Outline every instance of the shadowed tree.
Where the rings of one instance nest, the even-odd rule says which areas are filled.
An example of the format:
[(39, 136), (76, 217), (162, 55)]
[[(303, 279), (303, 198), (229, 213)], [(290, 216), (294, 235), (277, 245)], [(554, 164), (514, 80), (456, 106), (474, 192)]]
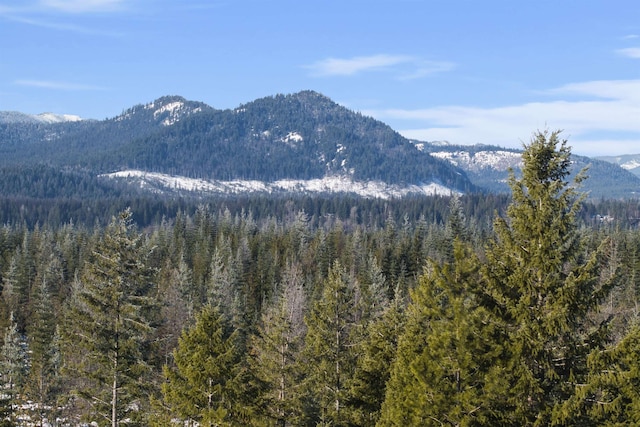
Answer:
[(241, 374), (241, 359), (238, 346), (238, 333), (232, 330), (217, 308), (208, 304), (197, 314), (195, 324), (184, 331), (174, 352), (174, 366), (165, 366), (164, 370), (165, 382), (162, 387), (164, 403), (171, 416), (179, 418), (189, 425), (198, 425), (207, 427), (245, 425), (247, 420), (240, 403), (242, 399), (242, 386), (239, 375)]
[(322, 425), (343, 425), (346, 421), (345, 400), (347, 396), (348, 382), (352, 375), (355, 363), (352, 338), (352, 332), (354, 325), (355, 305), (352, 285), (343, 267), (337, 262), (330, 268), (328, 278), (324, 281), (321, 297), (314, 302), (305, 320), (308, 329), (305, 339), (303, 355), (307, 368), (306, 378), (313, 406), (317, 408), (316, 422)]
[(72, 298), (66, 331), (66, 343), (70, 346), (67, 351), (70, 374), (77, 379), (75, 394), (87, 404), (86, 416), (100, 425), (117, 427), (125, 417), (128, 425), (134, 425), (144, 414), (142, 409), (148, 393), (145, 377), (150, 370), (143, 353), (147, 339), (151, 337), (152, 329), (149, 319), (155, 305), (150, 296), (153, 286), (150, 282), (151, 270), (146, 262), (149, 253), (142, 236), (134, 231), (131, 210), (125, 210), (107, 226), (85, 268), (76, 295)]
[(257, 328), (257, 334), (250, 339), (250, 369), (257, 383), (258, 393), (257, 406), (261, 414), (279, 426), (294, 425), (300, 416), (301, 378), (302, 366), (298, 358), (305, 330), (304, 315), (306, 305), (301, 267), (295, 264), (288, 267), (275, 300), (266, 307)]

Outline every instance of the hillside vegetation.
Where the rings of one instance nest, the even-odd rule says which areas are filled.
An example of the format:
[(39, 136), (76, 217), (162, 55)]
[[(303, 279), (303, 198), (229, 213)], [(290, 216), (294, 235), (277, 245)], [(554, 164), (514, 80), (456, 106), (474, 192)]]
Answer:
[(640, 235), (632, 218), (638, 204), (624, 204), (625, 223), (594, 209), (620, 208), (620, 204), (587, 205), (569, 179), (570, 151), (557, 133), (538, 133), (524, 151), (522, 175), (510, 175), (511, 197), (441, 197), (387, 202), (345, 198), (227, 200), (195, 207), (166, 204), (167, 216), (147, 218), (135, 207), (116, 210), (106, 222), (42, 224), (17, 221), (0, 229), (0, 326), (5, 333), (0, 358), (0, 379), (4, 391), (0, 407), (5, 425), (41, 424), (56, 419), (58, 425), (170, 425), (175, 422), (204, 425), (333, 425), (340, 426), (435, 425), (618, 425), (639, 423), (637, 320)]

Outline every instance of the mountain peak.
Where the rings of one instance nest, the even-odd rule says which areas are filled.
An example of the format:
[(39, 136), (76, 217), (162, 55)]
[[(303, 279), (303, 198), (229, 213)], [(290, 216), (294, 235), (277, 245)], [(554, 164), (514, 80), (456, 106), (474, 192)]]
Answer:
[(76, 115), (65, 114), (41, 113), (36, 115), (10, 111), (0, 112), (0, 123), (20, 123), (41, 124), (39, 123), (47, 124), (71, 122), (76, 122), (85, 120)]
[(139, 104), (125, 111), (113, 120), (120, 121), (131, 120), (135, 118), (142, 119), (143, 121), (159, 123), (164, 126), (170, 126), (190, 115), (198, 113), (205, 110), (210, 110), (211, 107), (201, 102), (190, 101), (181, 96), (174, 95), (164, 96), (146, 104)]
[(42, 113), (35, 116), (39, 121), (47, 123), (53, 123), (74, 122), (81, 121), (83, 120), (80, 116), (67, 114), (57, 114), (46, 112), (47, 113)]

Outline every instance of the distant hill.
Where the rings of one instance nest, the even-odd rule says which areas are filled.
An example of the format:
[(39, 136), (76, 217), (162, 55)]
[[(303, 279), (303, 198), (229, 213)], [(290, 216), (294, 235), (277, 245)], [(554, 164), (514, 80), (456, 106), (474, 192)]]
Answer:
[(631, 155), (611, 156), (606, 156), (596, 157), (596, 159), (604, 161), (615, 164), (628, 171), (640, 177), (640, 154), (629, 154)]
[[(498, 193), (510, 191), (507, 182), (508, 172), (511, 167), (517, 174), (521, 165), (521, 158), (522, 150), (508, 149), (496, 146), (484, 145), (463, 146), (438, 143), (434, 144), (417, 141), (411, 141), (421, 150), (427, 152), (434, 156), (448, 161), (464, 170), (474, 184), (489, 191)], [(587, 192), (590, 198), (635, 198), (640, 196), (640, 177), (618, 166), (599, 158), (591, 158), (583, 156), (572, 155), (573, 167), (573, 175), (582, 169), (587, 168), (588, 179), (583, 182), (581, 190)]]
[[(180, 97), (164, 97), (150, 103), (134, 106), (115, 118), (102, 121), (53, 123), (48, 125), (13, 121), (0, 124), (0, 167), (42, 163), (63, 170), (77, 169), (108, 177), (115, 172), (136, 170), (136, 182), (140, 181), (140, 172), (160, 174), (212, 181), (257, 181), (265, 183), (287, 180), (299, 182), (329, 179), (358, 183), (353, 188), (372, 182), (411, 192), (465, 192), (477, 190), (463, 171), (447, 162), (420, 151), (406, 139), (383, 123), (344, 108), (316, 92), (306, 91), (291, 95), (280, 95), (259, 99), (232, 110), (218, 110), (199, 102), (188, 101)], [(283, 191), (310, 190), (310, 186), (301, 184), (292, 188), (280, 185)], [(321, 191), (332, 191), (334, 187), (331, 183), (319, 186)], [(350, 187), (341, 185), (338, 190), (342, 192)]]
[[(45, 195), (49, 197), (101, 197), (106, 194), (150, 192), (160, 195), (200, 196), (210, 194), (271, 193), (351, 193), (369, 197), (400, 197), (410, 194), (438, 194), (509, 191), (505, 183), (507, 168), (518, 163), (519, 151), (486, 146), (460, 147), (408, 140), (382, 122), (352, 111), (313, 91), (305, 91), (294, 94), (264, 97), (232, 109), (219, 110), (200, 102), (190, 101), (178, 96), (166, 96), (149, 103), (136, 105), (107, 120), (81, 120), (75, 116), (49, 114), (34, 116), (13, 112), (0, 112), (0, 190), (3, 195)], [(640, 186), (640, 179), (617, 166), (604, 162), (575, 156), (576, 167), (589, 163), (591, 177), (585, 187), (593, 197), (635, 197)]]

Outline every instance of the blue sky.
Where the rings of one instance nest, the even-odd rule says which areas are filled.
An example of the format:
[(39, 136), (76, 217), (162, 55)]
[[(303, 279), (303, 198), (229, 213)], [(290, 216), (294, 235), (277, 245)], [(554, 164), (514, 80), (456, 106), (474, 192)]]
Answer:
[(612, 155), (640, 152), (640, 3), (636, 0), (323, 0), (179, 0), (0, 0), (0, 110), (63, 113), (98, 119), (114, 117), (133, 105), (150, 102), (163, 95), (179, 95), (220, 108), (233, 108), (257, 98), (312, 89), (349, 108), (377, 118), (408, 137), (427, 141), (442, 140), (463, 144), (485, 143), (520, 148), (536, 129), (562, 129), (575, 154)]

